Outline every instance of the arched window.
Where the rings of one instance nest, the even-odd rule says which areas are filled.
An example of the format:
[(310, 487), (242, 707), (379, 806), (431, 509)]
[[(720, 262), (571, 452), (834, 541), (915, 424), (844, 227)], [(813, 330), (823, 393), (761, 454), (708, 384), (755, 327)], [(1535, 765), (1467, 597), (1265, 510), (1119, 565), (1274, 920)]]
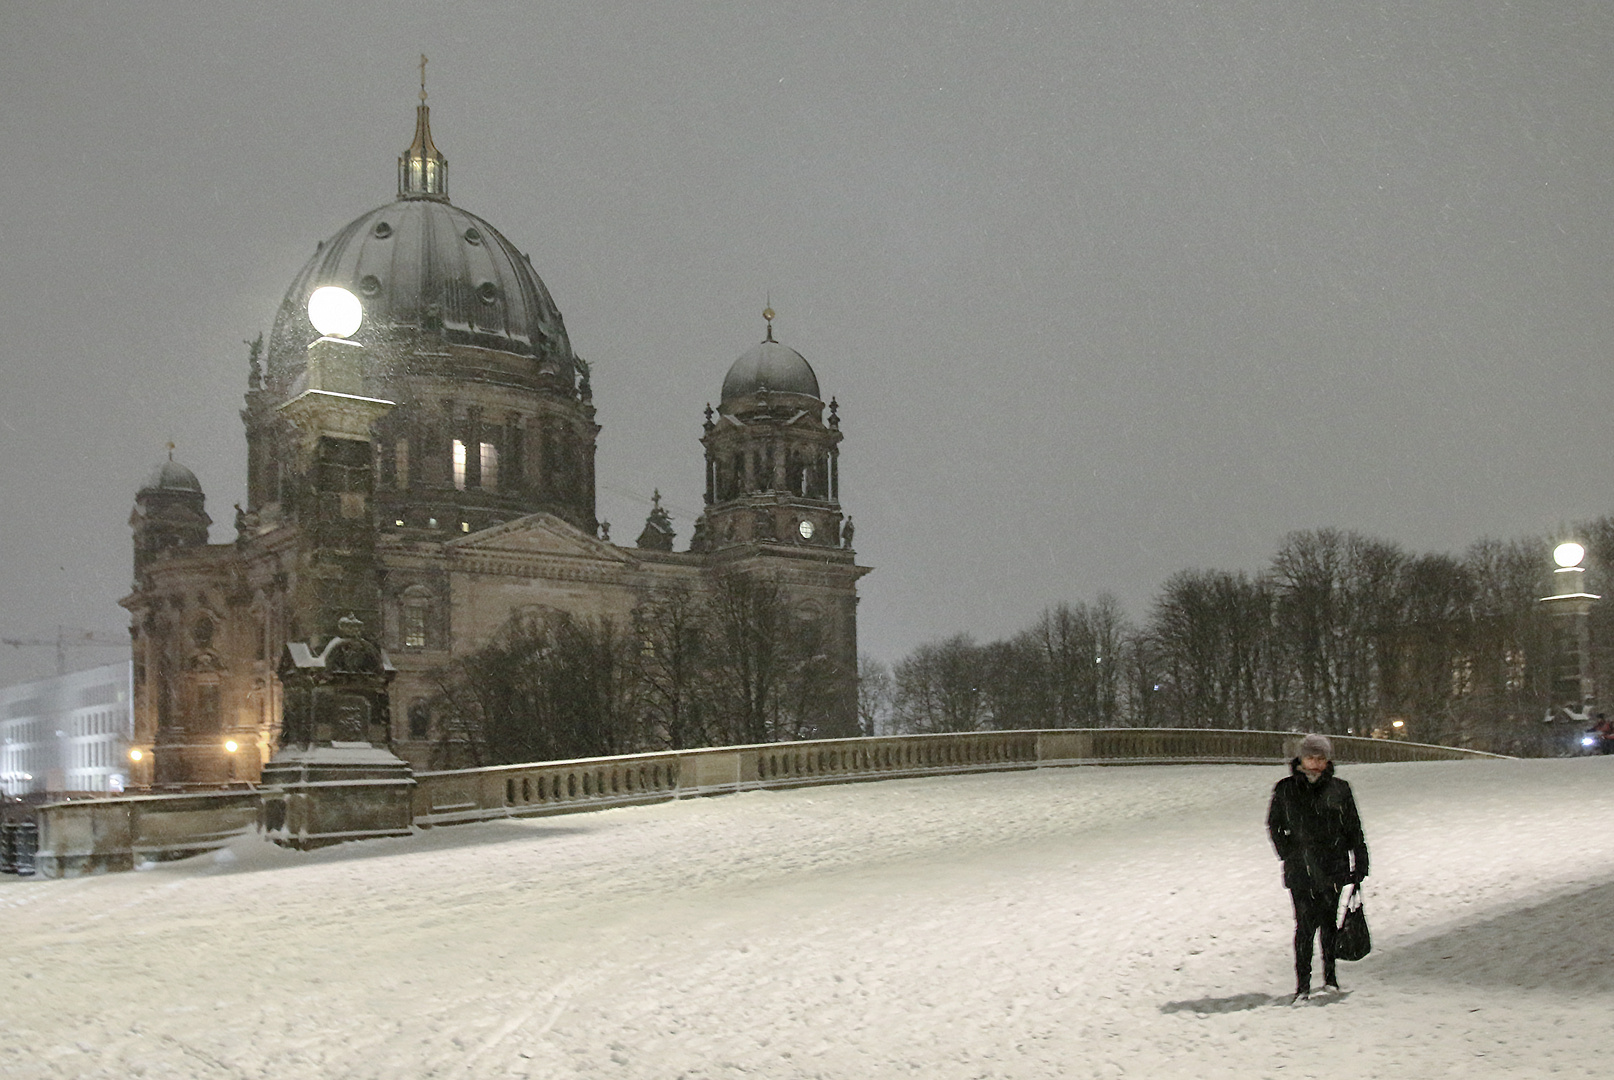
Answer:
[(435, 636), (432, 624), (433, 596), (429, 588), (416, 584), (405, 589), (398, 599), (398, 645), (404, 649), (422, 649), (430, 647)]
[(410, 703), (407, 709), (409, 738), (418, 740), (428, 738), (430, 731), (430, 705), (424, 700), (417, 700)]
[(498, 473), (499, 459), (498, 450), (494, 442), (482, 441), (480, 445), (480, 485), (483, 489), (492, 491), (498, 489)]
[(456, 489), (461, 490), (466, 489), (467, 457), (467, 450), (466, 443), (460, 439), (452, 439), (452, 468), (453, 484)]

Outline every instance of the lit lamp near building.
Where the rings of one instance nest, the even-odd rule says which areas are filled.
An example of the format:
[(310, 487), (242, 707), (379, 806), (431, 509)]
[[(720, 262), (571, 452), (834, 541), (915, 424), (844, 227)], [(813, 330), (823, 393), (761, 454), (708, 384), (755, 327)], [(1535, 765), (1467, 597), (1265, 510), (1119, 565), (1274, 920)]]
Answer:
[(149, 744), (131, 747), (128, 752), (128, 776), (126, 788), (148, 789), (153, 785), (156, 760), (154, 748)]
[(1591, 665), (1590, 629), (1589, 618), (1591, 605), (1601, 597), (1588, 591), (1585, 580), (1585, 548), (1577, 542), (1567, 541), (1554, 548), (1554, 593), (1540, 599), (1557, 618), (1554, 629), (1554, 664), (1551, 690), (1553, 707), (1562, 709), (1572, 721), (1583, 722), (1590, 717), (1595, 701), (1595, 687)]
[(362, 325), (363, 309), (357, 298), (344, 288), (328, 286), (315, 289), (309, 298), (308, 309), (310, 321), (324, 338), (349, 339)]
[(296, 471), (304, 493), (293, 512), (304, 548), (291, 594), (292, 609), (308, 613), (309, 640), (287, 642), (276, 671), (284, 699), (281, 746), (262, 771), (264, 832), (277, 843), (303, 849), (367, 837), (407, 835), (411, 829), (413, 776), (410, 766), (391, 752), (389, 685), (396, 672), (379, 643), (380, 589), (374, 505), (373, 428), (395, 405), (366, 391), (377, 382), (362, 343), (346, 340), (361, 327), (364, 312), (357, 298), (343, 288), (328, 286), (312, 290), (307, 307), (310, 324), (321, 336), (307, 347), (304, 372), (293, 382), (293, 395), (278, 410), (299, 431)]

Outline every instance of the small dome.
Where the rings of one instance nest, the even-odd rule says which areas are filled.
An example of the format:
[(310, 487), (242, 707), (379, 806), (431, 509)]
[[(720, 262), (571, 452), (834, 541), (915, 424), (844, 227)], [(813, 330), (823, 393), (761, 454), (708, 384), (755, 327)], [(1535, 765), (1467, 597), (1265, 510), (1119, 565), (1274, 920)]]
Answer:
[(141, 488), (142, 492), (155, 490), (186, 491), (201, 494), (202, 488), (195, 474), (186, 467), (170, 458), (163, 462), (152, 471)]
[(793, 393), (819, 398), (820, 394), (818, 382), (812, 368), (801, 353), (769, 339), (750, 349), (736, 360), (725, 377), (722, 389), (722, 399), (726, 401), (762, 391)]

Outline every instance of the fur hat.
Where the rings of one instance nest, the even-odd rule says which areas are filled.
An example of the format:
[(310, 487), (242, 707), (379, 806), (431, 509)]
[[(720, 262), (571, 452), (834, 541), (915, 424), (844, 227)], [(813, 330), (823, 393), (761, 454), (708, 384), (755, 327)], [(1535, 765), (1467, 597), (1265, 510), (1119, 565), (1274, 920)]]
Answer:
[(1328, 760), (1332, 760), (1332, 749), (1331, 742), (1327, 736), (1313, 733), (1306, 735), (1299, 745), (1298, 756), (1303, 758), (1309, 756), (1319, 756)]

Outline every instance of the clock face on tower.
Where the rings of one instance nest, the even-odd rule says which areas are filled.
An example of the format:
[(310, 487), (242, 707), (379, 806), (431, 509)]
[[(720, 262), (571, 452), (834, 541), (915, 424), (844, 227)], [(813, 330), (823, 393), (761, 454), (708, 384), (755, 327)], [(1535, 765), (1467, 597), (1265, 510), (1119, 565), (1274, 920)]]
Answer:
[(813, 523), (807, 520), (802, 520), (799, 524), (798, 529), (800, 536), (805, 540), (809, 540), (813, 537), (815, 529)]

